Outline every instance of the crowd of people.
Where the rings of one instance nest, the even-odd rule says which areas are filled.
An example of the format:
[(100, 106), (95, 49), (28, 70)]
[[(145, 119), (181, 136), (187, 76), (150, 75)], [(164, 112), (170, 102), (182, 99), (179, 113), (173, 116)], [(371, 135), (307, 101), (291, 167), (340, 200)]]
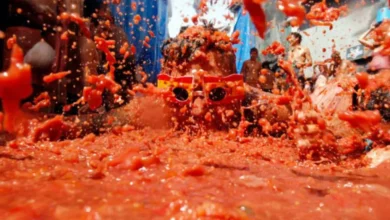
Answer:
[(349, 76), (353, 76), (356, 72), (356, 66), (349, 60), (342, 59), (339, 51), (333, 50), (330, 58), (322, 61), (313, 62), (309, 48), (301, 45), (302, 37), (301, 33), (294, 32), (289, 35), (287, 39), (290, 45), (290, 48), (287, 54), (282, 54), (277, 57), (273, 56), (267, 56), (265, 61), (261, 62), (259, 58), (259, 53), (257, 48), (252, 48), (250, 51), (250, 59), (244, 62), (240, 73), (244, 75), (244, 80), (247, 84), (260, 89), (266, 92), (272, 93), (273, 89), (286, 90), (288, 87), (289, 82), (286, 82), (286, 75), (283, 69), (279, 68), (277, 63), (278, 59), (286, 59), (292, 63), (296, 76), (302, 89), (304, 89), (310, 93), (314, 91), (317, 88), (326, 86), (328, 81), (340, 75)]

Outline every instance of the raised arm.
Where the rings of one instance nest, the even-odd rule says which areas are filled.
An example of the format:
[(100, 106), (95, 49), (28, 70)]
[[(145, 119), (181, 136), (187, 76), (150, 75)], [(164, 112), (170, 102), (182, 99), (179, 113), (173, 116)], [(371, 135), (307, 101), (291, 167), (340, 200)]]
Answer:
[(366, 38), (370, 35), (370, 34), (375, 28), (375, 26), (373, 25), (371, 25), (370, 29), (365, 32), (360, 36), (359, 41), (362, 45), (372, 50), (375, 48), (374, 42), (373, 42)]

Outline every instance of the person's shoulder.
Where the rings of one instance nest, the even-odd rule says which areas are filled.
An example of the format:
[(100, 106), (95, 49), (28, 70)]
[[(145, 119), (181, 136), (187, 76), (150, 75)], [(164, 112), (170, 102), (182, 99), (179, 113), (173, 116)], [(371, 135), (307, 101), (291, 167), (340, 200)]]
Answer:
[(301, 49), (305, 51), (310, 51), (309, 47), (303, 46), (301, 46)]

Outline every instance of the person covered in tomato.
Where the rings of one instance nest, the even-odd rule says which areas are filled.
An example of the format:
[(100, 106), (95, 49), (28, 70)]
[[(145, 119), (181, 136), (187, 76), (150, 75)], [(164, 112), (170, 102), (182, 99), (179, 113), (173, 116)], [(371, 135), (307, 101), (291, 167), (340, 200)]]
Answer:
[(293, 32), (287, 37), (287, 41), (288, 41), (290, 45), (290, 49), (288, 55), (288, 61), (292, 63), (294, 70), (302, 88), (304, 88), (306, 79), (305, 74), (305, 70), (310, 67), (312, 66), (312, 59), (311, 54), (309, 48), (306, 47), (301, 45), (302, 38), (301, 34), (297, 33), (298, 32)]
[(356, 72), (356, 67), (351, 61), (347, 60), (341, 58), (340, 52), (339, 52), (335, 50), (332, 53), (330, 63), (331, 61), (330, 69), (331, 75), (337, 77), (341, 75), (346, 75), (353, 76)]
[[(164, 59), (162, 65), (162, 72), (158, 77), (158, 87), (167, 90), (167, 100), (170, 100), (179, 110), (176, 115), (180, 114), (197, 123), (203, 120), (212, 121), (220, 127), (233, 126), (237, 126), (241, 115), (250, 121), (255, 122), (261, 117), (267, 116), (270, 120), (274, 119), (279, 120), (286, 120), (289, 114), (287, 109), (283, 105), (279, 108), (275, 107), (271, 114), (271, 106), (267, 101), (273, 94), (263, 92), (259, 89), (245, 83), (242, 75), (237, 74), (235, 61), (235, 50), (232, 44), (239, 43), (238, 36), (230, 38), (225, 32), (217, 31), (211, 27), (199, 26), (193, 26), (184, 30), (176, 37), (167, 40), (162, 47), (162, 51)], [(257, 109), (247, 114), (242, 115), (242, 107), (248, 107), (254, 105), (257, 107), (264, 104), (262, 110)]]
[(241, 73), (244, 77), (244, 82), (251, 86), (256, 87), (260, 87), (259, 82), (259, 80), (260, 72), (262, 68), (262, 64), (259, 60), (259, 54), (257, 48), (251, 48), (250, 53), (250, 59), (246, 60), (243, 64), (241, 71)]
[(390, 89), (389, 85), (390, 79), (390, 54), (389, 50), (390, 34), (390, 9), (386, 7), (387, 8), (381, 8), (378, 12), (376, 21), (371, 26), (369, 30), (367, 31), (360, 37), (359, 42), (366, 47), (373, 50), (372, 60), (369, 64), (369, 73), (373, 73), (368, 78), (366, 92), (369, 92), (369, 100), (364, 104), (363, 108), (371, 110), (378, 109), (386, 122), (390, 122)]
[(364, 46), (372, 50), (373, 50), (373, 57), (372, 61), (369, 66), (370, 70), (378, 72), (383, 69), (390, 69), (390, 65), (389, 46), (389, 39), (390, 15), (390, 9), (387, 7), (384, 8), (382, 8), (378, 11), (376, 21), (372, 23), (371, 27), (364, 33), (363, 33), (359, 39), (359, 42)]
[(327, 65), (324, 63), (318, 63), (313, 66), (314, 73), (312, 78), (313, 86), (313, 90), (320, 87), (325, 87), (327, 84), (328, 78), (330, 77), (329, 75), (329, 71)]

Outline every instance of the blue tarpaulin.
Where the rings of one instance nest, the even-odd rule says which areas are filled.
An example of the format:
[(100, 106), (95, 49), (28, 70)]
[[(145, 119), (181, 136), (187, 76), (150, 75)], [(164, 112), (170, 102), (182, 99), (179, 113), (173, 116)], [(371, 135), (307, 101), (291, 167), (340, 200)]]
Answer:
[(246, 59), (247, 61), (250, 57), (250, 50), (251, 48), (256, 46), (256, 38), (254, 34), (255, 32), (256, 34), (256, 29), (251, 21), (248, 13), (242, 13), (242, 8), (238, 14), (238, 18), (234, 29), (236, 32), (236, 30), (240, 31), (240, 39), (241, 43), (235, 46), (236, 49), (237, 47), (236, 60), (237, 71), (240, 72), (243, 64)]
[[(128, 37), (129, 43), (136, 47), (136, 59), (138, 64), (143, 67), (144, 71), (149, 74), (148, 82), (156, 82), (156, 75), (161, 71), (160, 59), (162, 58), (161, 49), (162, 42), (167, 38), (167, 27), (168, 11), (167, 9), (168, 5), (167, 0), (150, 0), (146, 1), (140, 0), (122, 0), (120, 4), (111, 4), (111, 11), (115, 20), (115, 24), (123, 28)], [(146, 36), (150, 36), (149, 31), (154, 32), (155, 37), (151, 39), (149, 43), (150, 47), (144, 46), (143, 42)], [(139, 24), (134, 24), (133, 19), (138, 14), (142, 19)], [(135, 11), (131, 8), (132, 3), (136, 3), (137, 7)]]

